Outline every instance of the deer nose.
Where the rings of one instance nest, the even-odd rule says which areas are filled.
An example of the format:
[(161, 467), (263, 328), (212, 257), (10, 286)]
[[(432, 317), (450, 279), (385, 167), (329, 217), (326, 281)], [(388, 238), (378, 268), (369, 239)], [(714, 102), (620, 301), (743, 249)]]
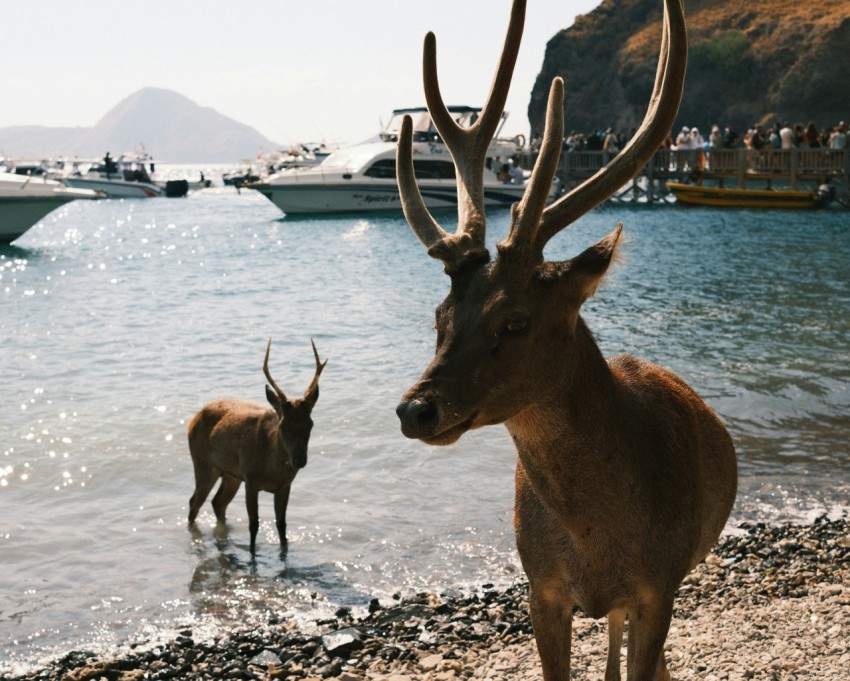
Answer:
[(438, 411), (436, 405), (428, 399), (415, 399), (402, 402), (396, 407), (396, 413), (400, 420), (402, 432), (406, 437), (417, 438), (430, 435), (438, 423)]
[(294, 469), (298, 470), (305, 467), (307, 462), (307, 447), (295, 448), (290, 452), (290, 464)]

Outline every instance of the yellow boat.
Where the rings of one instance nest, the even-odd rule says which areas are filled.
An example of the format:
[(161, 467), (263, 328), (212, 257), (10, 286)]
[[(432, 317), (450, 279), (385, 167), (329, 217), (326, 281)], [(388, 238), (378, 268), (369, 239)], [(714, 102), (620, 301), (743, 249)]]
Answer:
[(668, 182), (667, 186), (680, 204), (719, 207), (774, 208), (797, 209), (812, 209), (818, 207), (818, 196), (816, 192), (784, 189), (754, 189), (726, 188)]

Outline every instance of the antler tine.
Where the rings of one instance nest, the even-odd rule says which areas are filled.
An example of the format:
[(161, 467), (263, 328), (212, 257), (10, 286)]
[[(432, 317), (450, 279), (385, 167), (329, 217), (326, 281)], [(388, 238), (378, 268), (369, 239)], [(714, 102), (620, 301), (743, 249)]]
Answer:
[(682, 0), (665, 0), (663, 32), (655, 83), (646, 115), (636, 134), (623, 150), (604, 168), (543, 211), (537, 239), (541, 249), (552, 236), (590, 210), (607, 199), (638, 172), (657, 150), (671, 129), (677, 114), (683, 88), (687, 57), (687, 41)]
[(284, 393), (271, 376), (269, 371), (268, 364), (271, 342), (271, 338), (269, 338), (266, 349), (263, 370), (266, 378), (269, 383), (276, 392), (282, 402), (288, 401)]
[(310, 385), (305, 392), (305, 398), (309, 396), (316, 388), (318, 384), (319, 378), (328, 360), (321, 362), (313, 339), (311, 337), (311, 343), (316, 363), (316, 371)]
[[(513, 248), (525, 249), (535, 245), (536, 237), (541, 218), (559, 162), (564, 130), (564, 109), (563, 105), (564, 87), (561, 77), (555, 77), (550, 88), (544, 132), (541, 150), (521, 202), (513, 206), (510, 231), (506, 239), (498, 245), (500, 252)], [(542, 257), (542, 245), (534, 255)]]
[(445, 105), (440, 92), (436, 63), (436, 38), (430, 31), (425, 38), (423, 58), (423, 77), (426, 101), (434, 123), (447, 145), (462, 145), (464, 137), (475, 137), (479, 152), (485, 152), (495, 133), (505, 105), (521, 41), (525, 18), (526, 0), (514, 0), (512, 7), (510, 20), (498, 67), (486, 101), (477, 121), (468, 128), (464, 129), (455, 122)]
[(448, 110), (441, 95), (436, 63), (436, 40), (434, 34), (429, 32), (425, 38), (423, 50), (423, 79), (426, 102), (434, 123), (451, 154), (457, 170), (459, 223), (457, 233), (466, 233), (471, 237), (473, 245), (480, 249), (484, 246), (485, 224), (483, 173), (487, 150), (495, 133), (505, 105), (521, 40), (525, 15), (526, 0), (514, 0), (508, 29), (499, 64), (487, 99), (477, 121), (465, 130), (455, 122)]
[(439, 225), (427, 209), (416, 181), (412, 158), (412, 121), (409, 115), (404, 115), (397, 145), (397, 178), (401, 203), (406, 219), (416, 235), (429, 250), (433, 245), (445, 239), (448, 235)]

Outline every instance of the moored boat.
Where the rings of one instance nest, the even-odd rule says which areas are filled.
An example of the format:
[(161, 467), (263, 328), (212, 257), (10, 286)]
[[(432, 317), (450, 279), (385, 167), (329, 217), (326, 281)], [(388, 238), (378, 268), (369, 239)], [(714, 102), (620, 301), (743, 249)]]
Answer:
[(61, 181), (71, 187), (94, 190), (104, 192), (108, 198), (147, 198), (165, 196), (165, 190), (153, 182), (146, 166), (150, 158), (133, 154), (124, 154), (116, 162), (107, 153), (102, 162), (86, 163), (77, 163), (71, 172), (57, 176)]
[[(454, 164), (449, 152), (438, 135), (426, 108), (397, 109), (377, 140), (341, 149), (331, 154), (320, 163), (311, 167), (290, 169), (277, 173), (262, 181), (249, 183), (245, 186), (261, 193), (288, 215), (402, 210), (396, 179), (396, 140), (402, 117), (410, 114), (414, 120), (413, 163), (422, 196), (430, 209), (457, 206), (457, 189)], [(502, 140), (496, 137), (489, 147), (487, 166), (484, 171), (484, 200), (486, 206), (509, 206), (522, 198), (528, 173), (514, 165), (512, 174), (507, 173), (508, 163), (518, 150), (514, 140)], [(480, 107), (447, 107), (459, 125), (469, 126), (478, 118)], [(550, 198), (554, 198), (558, 186), (554, 184)]]
[(803, 209), (813, 209), (820, 205), (818, 194), (812, 191), (783, 189), (728, 188), (671, 182), (667, 182), (667, 186), (680, 204), (687, 205), (722, 207), (768, 208)]
[(11, 173), (0, 173), (0, 243), (11, 243), (55, 209), (69, 202), (79, 199), (87, 200), (105, 198), (105, 194), (91, 190), (70, 188), (59, 182), (41, 178), (33, 178)]

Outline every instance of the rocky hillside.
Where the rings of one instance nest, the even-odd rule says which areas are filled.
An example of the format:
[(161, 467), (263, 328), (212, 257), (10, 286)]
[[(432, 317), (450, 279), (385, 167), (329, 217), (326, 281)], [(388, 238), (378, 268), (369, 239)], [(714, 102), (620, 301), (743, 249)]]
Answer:
[[(792, 0), (684, 0), (689, 37), (689, 58), (685, 88), (677, 124), (709, 128), (711, 124), (732, 124), (740, 130), (755, 122), (779, 120), (814, 122), (819, 126), (832, 126), (850, 117), (850, 0), (823, 0), (803, 3)], [(662, 4), (660, 0), (605, 0), (596, 10), (577, 19), (573, 26), (556, 34), (548, 43), (544, 63), (533, 90), (528, 113), (532, 130), (541, 130), (550, 81), (559, 74), (565, 81), (566, 128), (584, 131), (613, 126), (625, 131), (641, 121), (653, 83), (661, 32)]]
[(75, 156), (100, 158), (108, 150), (115, 158), (124, 152), (137, 149), (140, 143), (159, 161), (175, 163), (200, 163), (235, 162), (256, 156), (261, 146), (268, 152), (278, 146), (251, 127), (227, 117), (208, 107), (202, 107), (177, 92), (156, 88), (145, 88), (124, 99), (103, 116), (93, 128), (53, 128), (33, 126), (0, 127), (0, 156), (35, 157)]

